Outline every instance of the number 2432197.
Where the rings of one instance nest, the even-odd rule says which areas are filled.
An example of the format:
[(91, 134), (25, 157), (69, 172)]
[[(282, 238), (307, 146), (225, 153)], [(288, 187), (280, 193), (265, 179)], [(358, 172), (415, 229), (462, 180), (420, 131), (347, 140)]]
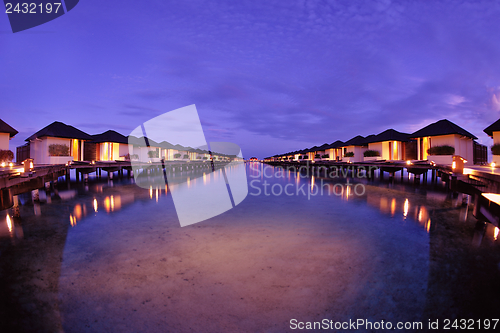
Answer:
[(53, 13), (51, 12), (57, 13), (60, 9), (61, 3), (18, 3), (14, 5), (11, 3), (6, 3), (6, 14), (19, 13), (27, 14), (48, 13)]

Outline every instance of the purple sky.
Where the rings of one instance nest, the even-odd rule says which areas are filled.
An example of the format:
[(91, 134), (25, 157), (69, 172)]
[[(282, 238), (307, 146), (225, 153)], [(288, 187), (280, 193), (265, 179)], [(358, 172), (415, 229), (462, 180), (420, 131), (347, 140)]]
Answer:
[(110, 128), (127, 135), (138, 125), (162, 113), (191, 104), (196, 104), (208, 141), (230, 141), (241, 145), (244, 157), (262, 157), (362, 135), (376, 134), (388, 128), (410, 133), (438, 119), (447, 118), (479, 137), (478, 142), (491, 146), (492, 141), (481, 131), (500, 117), (500, 1), (494, 1), (332, 1), (233, 0), (227, 1), (106, 1), (82, 0), (71, 12), (49, 23), (15, 34), (11, 32), (6, 13), (0, 15), (0, 117), (20, 132), (11, 142), (11, 151), (33, 133), (57, 119), (91, 134), (98, 134)]

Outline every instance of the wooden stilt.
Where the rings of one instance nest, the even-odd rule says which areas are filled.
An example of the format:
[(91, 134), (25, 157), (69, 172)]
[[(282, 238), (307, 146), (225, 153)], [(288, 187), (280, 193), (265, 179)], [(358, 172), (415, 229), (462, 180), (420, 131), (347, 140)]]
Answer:
[(13, 197), (13, 217), (15, 218), (19, 218), (21, 217), (20, 214), (19, 199), (17, 195), (16, 195), (14, 196)]

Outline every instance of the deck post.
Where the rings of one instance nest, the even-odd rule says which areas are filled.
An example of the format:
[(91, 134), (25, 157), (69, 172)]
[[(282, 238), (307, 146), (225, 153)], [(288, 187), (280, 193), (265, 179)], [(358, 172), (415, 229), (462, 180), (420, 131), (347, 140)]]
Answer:
[(22, 216), (20, 216), (19, 199), (17, 195), (16, 195), (14, 196), (13, 197), (13, 217), (15, 218), (19, 218)]
[(110, 171), (108, 171), (108, 177), (109, 179), (113, 179), (113, 175), (114, 173)]
[(39, 190), (37, 189), (31, 191), (32, 197), (33, 202), (38, 202), (40, 201), (39, 196)]
[(84, 179), (84, 183), (88, 183), (88, 177), (89, 179), (88, 175), (89, 176), (88, 174), (84, 174), (83, 177), (84, 177), (83, 181)]

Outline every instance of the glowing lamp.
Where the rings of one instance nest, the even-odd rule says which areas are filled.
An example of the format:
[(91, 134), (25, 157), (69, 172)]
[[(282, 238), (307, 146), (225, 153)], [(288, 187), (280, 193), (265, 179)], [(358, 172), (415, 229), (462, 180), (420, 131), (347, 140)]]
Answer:
[(496, 167), (496, 163), (494, 162), (492, 162), (491, 165), (492, 168), (495, 168)]
[(2, 162), (1, 165), (1, 167), (5, 167), (5, 162)]
[(455, 169), (456, 167), (456, 163), (454, 160), (452, 163), (452, 169)]
[(23, 162), (24, 166), (24, 172), (28, 172), (32, 171), (33, 167), (33, 159), (27, 158), (29, 159), (27, 159)]

